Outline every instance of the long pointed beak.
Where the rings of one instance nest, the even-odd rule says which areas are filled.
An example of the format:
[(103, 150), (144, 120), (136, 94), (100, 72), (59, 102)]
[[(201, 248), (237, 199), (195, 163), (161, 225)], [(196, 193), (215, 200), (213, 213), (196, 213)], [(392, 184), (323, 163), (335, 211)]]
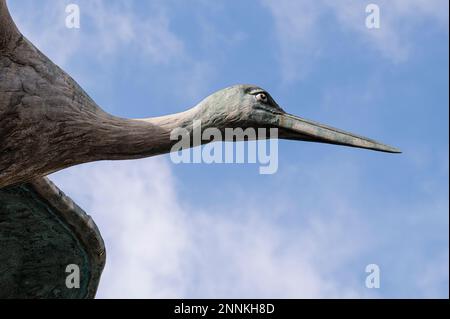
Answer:
[(288, 114), (278, 114), (278, 137), (284, 139), (297, 140), (333, 144), (366, 149), (391, 153), (402, 153), (399, 149), (381, 143), (370, 139), (347, 132), (325, 125)]

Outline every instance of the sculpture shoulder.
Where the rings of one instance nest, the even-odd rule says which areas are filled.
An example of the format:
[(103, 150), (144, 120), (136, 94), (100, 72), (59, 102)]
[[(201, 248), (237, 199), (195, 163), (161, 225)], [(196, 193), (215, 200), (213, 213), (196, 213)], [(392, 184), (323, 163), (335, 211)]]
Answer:
[[(24, 181), (26, 177), (39, 175), (37, 167), (43, 167), (43, 163), (51, 166), (52, 160), (57, 158), (56, 154), (64, 152), (64, 148), (85, 139), (84, 132), (80, 128), (89, 127), (89, 123), (95, 123), (99, 117), (105, 114), (79, 86), (72, 78), (52, 62), (26, 39), (21, 35), (15, 42), (11, 50), (0, 52), (0, 186), (9, 184), (15, 181)], [(60, 163), (74, 162), (80, 159), (74, 155)], [(77, 141), (70, 143), (61, 143), (62, 137)]]
[(0, 0), (0, 121), (5, 120), (6, 115), (23, 111), (23, 117), (45, 113), (46, 116), (61, 116), (62, 113), (69, 112), (79, 113), (80, 117), (84, 113), (97, 114), (104, 113), (81, 87), (68, 75), (41, 52), (19, 32), (9, 12), (5, 0)]
[(27, 108), (28, 112), (35, 112), (44, 111), (48, 113), (62, 111), (66, 111), (81, 112), (85, 111), (93, 113), (103, 112), (80, 86), (69, 75), (56, 65), (41, 52), (29, 41), (24, 36), (20, 35), (15, 42), (10, 44), (8, 50), (0, 51), (0, 114), (10, 111), (16, 107)]

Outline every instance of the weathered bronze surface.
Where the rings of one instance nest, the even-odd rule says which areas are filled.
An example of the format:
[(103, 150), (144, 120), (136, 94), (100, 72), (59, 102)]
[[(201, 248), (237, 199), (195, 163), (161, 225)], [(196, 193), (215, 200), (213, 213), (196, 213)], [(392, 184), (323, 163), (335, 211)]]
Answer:
[[(93, 220), (80, 208), (47, 179), (42, 179), (29, 183), (0, 189), (0, 298), (94, 298), (105, 261), (105, 250), (102, 238)], [(66, 266), (74, 263), (80, 270), (80, 287), (69, 289), (66, 285)]]
[(0, 0), (0, 113), (0, 188), (23, 183), (71, 166), (92, 161), (134, 159), (152, 156), (170, 152), (174, 143), (169, 134), (175, 129), (181, 128), (191, 131), (193, 120), (201, 121), (203, 129), (248, 128), (273, 127), (281, 130), (278, 138), (343, 145), (387, 152), (399, 152), (397, 149), (370, 139), (287, 114), (276, 103), (267, 92), (254, 85), (235, 85), (216, 92), (185, 112), (141, 120), (120, 118), (104, 112), (69, 75), (57, 66), (24, 37), (17, 29), (7, 10), (5, 0)]
[[(194, 121), (202, 121), (202, 129), (215, 128), (222, 130), (229, 128), (279, 128), (279, 138), (294, 140), (335, 144), (395, 153), (400, 150), (375, 141), (285, 113), (265, 90), (253, 85), (236, 85), (214, 93), (187, 111), (155, 118), (137, 119), (124, 119), (109, 114), (102, 110), (70, 76), (52, 62), (19, 32), (8, 11), (5, 0), (0, 0), (0, 246), (0, 297), (45, 298), (82, 298), (94, 296), (104, 261), (104, 249), (102, 240), (94, 223), (84, 212), (45, 178), (48, 174), (78, 164), (102, 160), (136, 159), (170, 152), (175, 141), (169, 138), (173, 129), (184, 128), (191, 134)], [(80, 264), (84, 281), (80, 290), (68, 290), (64, 288), (64, 267), (70, 263)]]

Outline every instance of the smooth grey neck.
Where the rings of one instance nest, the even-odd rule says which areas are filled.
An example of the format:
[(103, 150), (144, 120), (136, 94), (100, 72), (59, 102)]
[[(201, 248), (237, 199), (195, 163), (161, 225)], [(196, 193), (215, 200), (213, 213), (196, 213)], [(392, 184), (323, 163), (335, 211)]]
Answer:
[(159, 117), (139, 119), (126, 119), (107, 115), (92, 126), (96, 128), (89, 140), (91, 141), (90, 150), (87, 160), (111, 160), (134, 159), (169, 153), (172, 147), (177, 141), (170, 138), (172, 131), (178, 129), (184, 129), (191, 135), (193, 121), (198, 118), (198, 106), (183, 112)]

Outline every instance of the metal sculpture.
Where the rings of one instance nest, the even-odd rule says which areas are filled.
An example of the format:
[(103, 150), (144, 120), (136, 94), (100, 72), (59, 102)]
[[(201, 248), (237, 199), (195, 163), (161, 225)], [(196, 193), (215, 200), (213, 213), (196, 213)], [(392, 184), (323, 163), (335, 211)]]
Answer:
[[(212, 127), (222, 130), (226, 128), (278, 128), (278, 138), (341, 145), (394, 153), (400, 150), (369, 139), (285, 113), (265, 90), (253, 85), (236, 85), (214, 93), (186, 112), (154, 118), (140, 119), (125, 119), (108, 114), (97, 105), (73, 79), (51, 61), (20, 33), (8, 12), (5, 0), (0, 0), (0, 225), (0, 238), (11, 245), (2, 245), (0, 255), (0, 283), (9, 287), (0, 290), (3, 295), (30, 297), (93, 297), (104, 262), (104, 246), (95, 225), (81, 210), (44, 177), (49, 174), (71, 166), (92, 161), (134, 159), (168, 153), (176, 142), (169, 137), (175, 128), (183, 128), (192, 133), (194, 120), (201, 120), (203, 130)], [(85, 260), (89, 279), (85, 284), (86, 290), (80, 295), (61, 292), (60, 286), (50, 274), (52, 267), (61, 271), (61, 262), (68, 262), (68, 258), (61, 258), (64, 246), (72, 259)], [(38, 263), (35, 249), (42, 249), (51, 262), (42, 268), (41, 276), (30, 286), (23, 284), (37, 273), (30, 270), (33, 262)], [(80, 229), (84, 229), (91, 237), (87, 241)], [(53, 252), (49, 247), (51, 242), (56, 243)], [(33, 231), (46, 235), (40, 237)]]

